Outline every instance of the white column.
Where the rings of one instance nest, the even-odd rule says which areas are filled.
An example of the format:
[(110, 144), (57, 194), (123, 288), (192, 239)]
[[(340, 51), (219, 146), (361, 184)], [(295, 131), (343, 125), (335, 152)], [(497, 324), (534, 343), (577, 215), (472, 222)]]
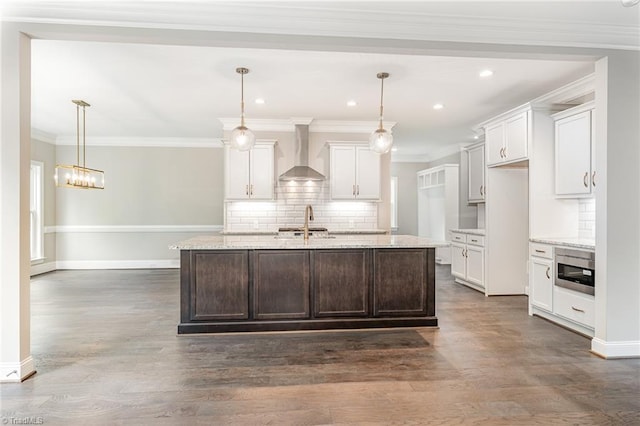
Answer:
[(612, 51), (607, 58), (603, 58), (596, 63), (596, 266), (596, 319), (595, 336), (592, 342), (592, 351), (606, 358), (627, 357), (640, 357), (640, 133), (640, 53), (629, 51)]
[(29, 269), (30, 263), (29, 234), (30, 124), (30, 38), (20, 32), (11, 24), (3, 23), (1, 47), (2, 61), (1, 75), (0, 134), (0, 382), (19, 382), (34, 373), (35, 369), (30, 350), (30, 287)]

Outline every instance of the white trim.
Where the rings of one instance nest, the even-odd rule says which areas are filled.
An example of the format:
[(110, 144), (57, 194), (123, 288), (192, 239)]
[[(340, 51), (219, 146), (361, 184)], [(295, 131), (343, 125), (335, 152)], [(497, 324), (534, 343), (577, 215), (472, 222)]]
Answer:
[(29, 356), (21, 362), (6, 362), (0, 363), (0, 383), (19, 383), (34, 373), (35, 373), (35, 365), (32, 357)]
[(159, 259), (155, 260), (152, 259), (148, 260), (78, 260), (56, 261), (56, 270), (66, 270), (71, 269), (75, 270), (96, 269), (157, 269), (178, 268), (180, 267), (180, 263), (178, 259)]
[(45, 232), (48, 233), (137, 233), (204, 233), (219, 232), (223, 230), (223, 225), (65, 225), (46, 227)]
[(532, 100), (531, 103), (537, 105), (562, 104), (568, 103), (579, 97), (595, 92), (595, 73), (593, 73), (588, 75), (563, 86), (551, 91)]
[(591, 352), (606, 359), (623, 358), (640, 358), (640, 341), (626, 341), (608, 342), (598, 338), (593, 338), (591, 342)]
[(56, 262), (46, 262), (48, 263), (43, 263), (32, 265), (31, 264), (30, 276), (33, 276), (49, 272), (54, 271), (56, 270), (57, 266)]
[[(161, 137), (156, 138), (152, 137), (93, 137), (87, 139), (86, 145), (93, 146), (120, 147), (168, 147), (191, 148), (222, 148), (223, 144), (221, 138), (183, 138)], [(72, 136), (58, 136), (55, 140), (55, 144), (61, 146), (76, 145), (76, 138)]]

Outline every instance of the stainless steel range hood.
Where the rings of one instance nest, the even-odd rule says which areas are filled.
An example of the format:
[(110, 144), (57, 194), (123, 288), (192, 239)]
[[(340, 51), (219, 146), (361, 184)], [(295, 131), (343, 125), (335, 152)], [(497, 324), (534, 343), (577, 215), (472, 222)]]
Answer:
[(325, 179), (325, 176), (308, 166), (309, 140), (309, 126), (307, 125), (295, 124), (295, 131), (296, 142), (295, 151), (296, 149), (295, 156), (294, 166), (279, 177), (279, 180), (284, 181), (320, 181)]

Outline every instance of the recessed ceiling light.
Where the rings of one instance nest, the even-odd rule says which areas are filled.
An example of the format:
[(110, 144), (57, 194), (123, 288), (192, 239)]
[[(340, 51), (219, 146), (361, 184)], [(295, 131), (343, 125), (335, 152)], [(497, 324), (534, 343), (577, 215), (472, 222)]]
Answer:
[(438, 104), (433, 105), (433, 109), (438, 110), (440, 110), (444, 108), (444, 105), (440, 103), (436, 103)]
[(493, 71), (489, 69), (484, 69), (486, 70), (482, 70), (479, 74), (480, 77), (485, 78), (489, 77), (493, 75)]
[(347, 102), (347, 106), (352, 107), (356, 106), (357, 104), (358, 103), (354, 100), (350, 100)]
[(392, 152), (396, 152), (398, 150), (397, 147), (393, 147), (391, 150)]
[(479, 138), (479, 136), (478, 135), (474, 135), (473, 138), (474, 140), (478, 140)]
[(265, 100), (262, 98), (257, 98), (256, 100), (255, 98), (255, 103), (258, 104), (265, 104)]

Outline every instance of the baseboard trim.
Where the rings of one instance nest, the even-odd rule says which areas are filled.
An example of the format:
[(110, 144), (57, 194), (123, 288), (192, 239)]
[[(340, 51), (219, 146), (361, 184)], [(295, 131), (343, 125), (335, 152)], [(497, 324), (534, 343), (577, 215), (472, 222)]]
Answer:
[(56, 269), (61, 270), (74, 270), (97, 269), (172, 269), (179, 268), (179, 259), (159, 259), (155, 260), (152, 259), (148, 260), (90, 260), (86, 261), (82, 260), (56, 261)]
[(597, 338), (593, 338), (591, 345), (591, 352), (605, 359), (628, 358), (640, 358), (640, 341), (620, 341), (610, 342)]
[(36, 264), (31, 266), (30, 275), (33, 276), (53, 271), (55, 271), (57, 267), (56, 262), (45, 262), (47, 263)]
[(23, 381), (32, 375), (36, 372), (33, 358), (30, 356), (20, 362), (8, 362), (0, 363), (0, 383), (18, 383)]

